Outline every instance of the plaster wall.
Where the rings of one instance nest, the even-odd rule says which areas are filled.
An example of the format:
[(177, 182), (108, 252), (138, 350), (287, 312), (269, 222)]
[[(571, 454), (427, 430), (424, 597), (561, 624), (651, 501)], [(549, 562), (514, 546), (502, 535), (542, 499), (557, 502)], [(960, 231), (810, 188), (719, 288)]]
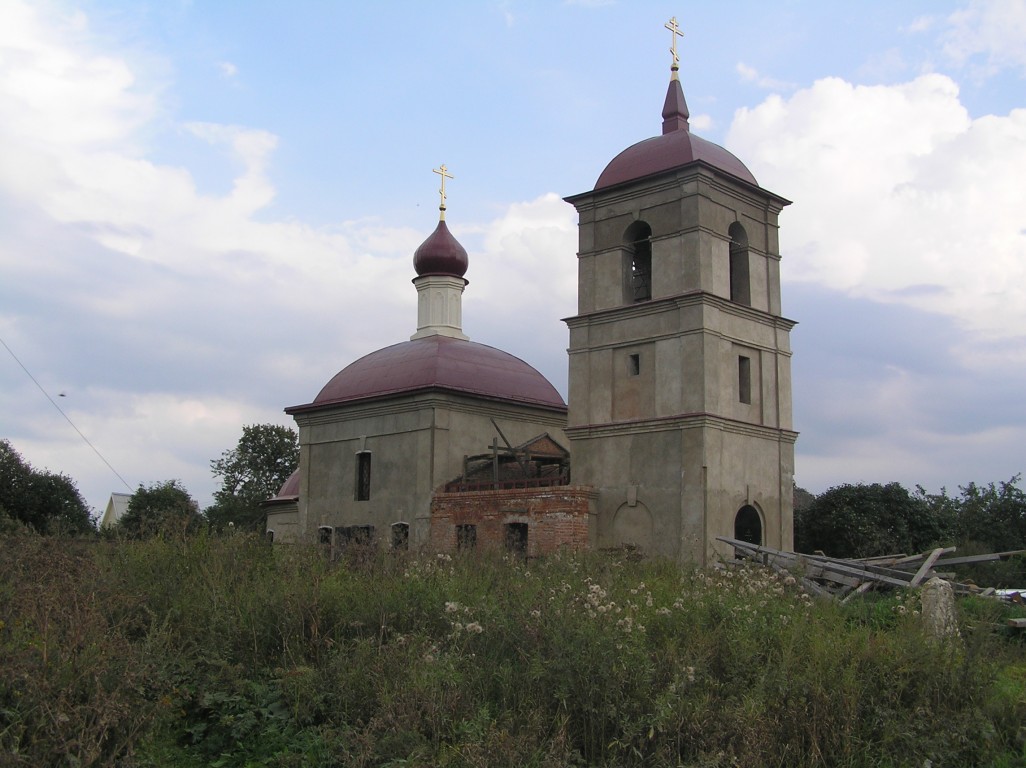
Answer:
[[(561, 412), (438, 392), (403, 396), (297, 414), (301, 451), (300, 488), (297, 537), (315, 542), (318, 527), (374, 526), (377, 542), (388, 545), (390, 527), (397, 522), (410, 525), (410, 547), (422, 546), (428, 541), (431, 495), (438, 487), (462, 473), (464, 455), (485, 453), (496, 434), (493, 418), (514, 446), (546, 431), (564, 446), (569, 442), (564, 433), (565, 417)], [(357, 500), (357, 457), (362, 451), (371, 454), (369, 499)]]

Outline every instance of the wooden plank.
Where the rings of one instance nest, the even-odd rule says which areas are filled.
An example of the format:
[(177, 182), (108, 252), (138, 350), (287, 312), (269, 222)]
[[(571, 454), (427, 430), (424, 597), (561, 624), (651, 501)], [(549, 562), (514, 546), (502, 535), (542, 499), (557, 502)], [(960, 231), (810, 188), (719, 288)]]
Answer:
[(1008, 625), (1014, 628), (1021, 629), (1026, 629), (1026, 618), (1008, 618), (1007, 621)]
[(925, 578), (936, 562), (944, 552), (944, 548), (938, 548), (933, 550), (920, 567), (910, 582), (910, 587), (917, 587)]
[[(811, 562), (823, 569), (832, 573), (871, 579), (896, 586), (903, 587), (908, 587), (910, 575), (899, 571), (886, 572), (892, 570), (869, 566), (848, 565), (841, 561), (822, 556), (804, 555), (793, 555), (787, 553), (789, 557), (795, 559), (799, 564), (803, 561)], [(771, 548), (754, 545), (725, 537), (717, 537), (718, 540), (736, 547), (761, 554), (767, 554), (782, 557), (785, 553)]]
[(853, 597), (864, 593), (872, 588), (872, 582), (867, 581), (862, 583), (861, 585), (842, 599), (842, 604), (846, 603)]
[(1026, 555), (1026, 550), (1011, 551), (998, 553), (993, 553), (953, 558), (942, 558), (937, 561), (936, 565), (941, 566), (946, 566), (966, 564), (999, 560), (1005, 560), (1011, 557), (1019, 555)]

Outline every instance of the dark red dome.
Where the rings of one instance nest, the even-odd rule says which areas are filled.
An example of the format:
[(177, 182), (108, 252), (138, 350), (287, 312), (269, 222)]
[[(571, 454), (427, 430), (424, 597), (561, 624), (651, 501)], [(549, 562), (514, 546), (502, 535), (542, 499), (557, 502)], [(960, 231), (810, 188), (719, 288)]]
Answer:
[(492, 347), (468, 341), (437, 335), (401, 343), (371, 353), (347, 366), (329, 381), (310, 405), (285, 409), (289, 413), (327, 405), (433, 389), (438, 389), (566, 411), (566, 406), (560, 395), (545, 377), (524, 361)]
[(468, 253), (450, 233), (443, 218), (432, 234), (419, 246), (414, 255), (414, 268), (418, 276), (437, 274), (463, 277), (469, 267)]
[(703, 162), (757, 187), (757, 181), (744, 164), (726, 149), (686, 131), (680, 130), (642, 141), (621, 152), (607, 165), (595, 184), (597, 190), (670, 170), (695, 162)]
[(276, 496), (272, 497), (270, 501), (278, 501), (292, 499), (299, 496), (299, 488), (300, 476), (299, 469), (296, 469), (287, 479), (278, 492)]
[(663, 109), (663, 134), (640, 142), (624, 150), (607, 165), (595, 184), (597, 190), (671, 170), (696, 162), (702, 162), (752, 185), (758, 186), (756, 179), (742, 162), (727, 150), (690, 132), (688, 121), (689, 115), (680, 83), (675, 77), (670, 83)]

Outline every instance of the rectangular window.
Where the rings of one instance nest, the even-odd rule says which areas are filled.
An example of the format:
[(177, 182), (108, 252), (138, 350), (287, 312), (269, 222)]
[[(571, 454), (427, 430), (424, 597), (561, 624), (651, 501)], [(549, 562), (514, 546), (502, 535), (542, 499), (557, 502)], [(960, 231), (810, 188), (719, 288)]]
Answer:
[(739, 402), (746, 404), (751, 404), (751, 362), (750, 358), (743, 356), (738, 356), (738, 386)]
[(456, 525), (456, 541), (458, 550), (470, 550), (476, 548), (476, 525), (468, 524)]
[(356, 501), (370, 500), (371, 462), (371, 453), (366, 451), (356, 453), (357, 457)]
[(505, 545), (507, 550), (521, 557), (526, 556), (528, 545), (528, 524), (524, 523), (509, 523), (505, 525)]
[(628, 376), (636, 376), (640, 374), (640, 354), (630, 354), (628, 357)]

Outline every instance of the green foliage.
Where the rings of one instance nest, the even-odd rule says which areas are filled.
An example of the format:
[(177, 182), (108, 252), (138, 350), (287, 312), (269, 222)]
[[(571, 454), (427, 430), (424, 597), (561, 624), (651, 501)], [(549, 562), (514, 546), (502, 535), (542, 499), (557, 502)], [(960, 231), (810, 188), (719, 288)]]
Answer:
[(221, 458), (211, 461), (214, 476), (220, 478), (221, 486), (214, 494), (215, 503), (205, 511), (205, 515), (215, 528), (222, 529), (231, 521), (238, 529), (263, 531), (265, 515), (260, 503), (274, 496), (298, 466), (299, 459), (298, 436), (292, 428), (269, 424), (244, 426), (242, 435), (236, 447), (223, 453)]
[(914, 593), (846, 606), (812, 601), (793, 578), (755, 567), (721, 571), (686, 570), (665, 561), (635, 562), (616, 556), (585, 554), (532, 561), (374, 554), (347, 564), (329, 564), (315, 549), (270, 547), (259, 536), (201, 534), (191, 537), (70, 544), (38, 537), (0, 541), (0, 748), (13, 765), (259, 766), (832, 766), (1013, 765), (1022, 756), (1025, 648), (1013, 637), (994, 633), (993, 602), (967, 603), (961, 643), (932, 643), (921, 630)]
[(832, 488), (817, 497), (795, 517), (795, 549), (804, 552), (822, 551), (832, 557), (868, 557), (905, 552), (921, 552), (948, 537), (953, 523), (949, 509), (928, 503), (922, 494), (911, 494), (897, 482), (884, 485), (846, 484)]
[[(6, 440), (0, 440), (0, 517), (20, 523), (41, 534), (73, 534), (92, 533), (95, 528), (88, 509), (73, 480), (61, 474), (33, 469)], [(1, 525), (10, 529), (12, 523), (8, 522)]]
[(130, 498), (126, 512), (118, 522), (116, 532), (132, 538), (145, 538), (160, 534), (168, 536), (183, 536), (197, 531), (200, 520), (196, 503), (179, 480), (162, 481), (146, 486), (140, 485)]
[[(983, 485), (971, 484), (959, 488), (959, 496), (949, 496), (945, 490), (936, 495), (927, 495), (920, 489), (920, 493), (937, 513), (954, 519), (952, 539), (961, 555), (1003, 552), (1026, 549), (1026, 493), (1019, 486), (1020, 476), (1016, 475), (1010, 481)], [(1026, 558), (1018, 557), (999, 562), (983, 563), (959, 568), (959, 576), (988, 586), (1005, 587), (1020, 587), (1026, 584)]]

